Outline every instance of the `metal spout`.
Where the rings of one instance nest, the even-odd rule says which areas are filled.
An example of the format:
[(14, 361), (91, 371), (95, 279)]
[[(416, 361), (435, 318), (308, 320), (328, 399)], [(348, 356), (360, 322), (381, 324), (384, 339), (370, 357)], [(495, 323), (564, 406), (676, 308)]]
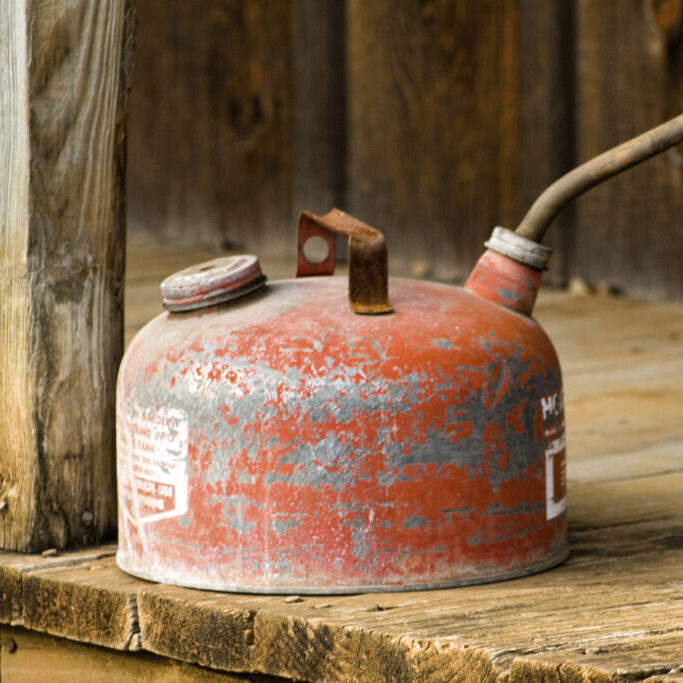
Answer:
[(560, 210), (567, 202), (600, 183), (650, 158), (683, 141), (683, 113), (676, 117), (661, 125), (623, 143), (601, 154), (569, 172), (550, 185), (536, 200), (528, 211), (515, 231), (516, 234), (539, 243)]

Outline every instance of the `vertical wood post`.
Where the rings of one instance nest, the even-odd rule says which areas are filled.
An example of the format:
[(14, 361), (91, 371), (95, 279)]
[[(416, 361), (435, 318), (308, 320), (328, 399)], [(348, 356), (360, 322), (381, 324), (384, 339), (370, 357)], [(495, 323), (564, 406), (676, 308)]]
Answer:
[(116, 517), (114, 427), (114, 379), (122, 351), (122, 287), (125, 234), (124, 191), (125, 143), (124, 136), (133, 11), (131, 0), (32, 0), (0, 2), (0, 351), (0, 546), (5, 549), (28, 551), (95, 543), (114, 534)]

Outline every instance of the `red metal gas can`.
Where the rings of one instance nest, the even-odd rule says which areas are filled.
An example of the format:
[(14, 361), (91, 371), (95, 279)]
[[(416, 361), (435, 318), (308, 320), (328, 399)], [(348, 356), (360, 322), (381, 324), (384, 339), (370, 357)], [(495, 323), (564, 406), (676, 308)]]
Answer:
[(387, 299), (386, 249), (382, 235), (335, 209), (324, 217), (302, 215), (299, 244), (316, 234), (332, 244), (335, 231), (350, 237), (350, 279), (322, 276), (333, 268), (333, 253), (319, 265), (308, 264), (300, 248), (299, 273), (321, 275), (265, 284), (255, 256), (208, 263), (174, 276), (162, 287), (168, 311), (151, 321), (132, 341), (119, 372), (117, 405), (120, 542), (117, 560), (122, 569), (144, 578), (200, 588), (270, 593), (338, 593), (444, 587), (515, 577), (548, 568), (567, 557), (565, 506), (565, 452), (561, 374), (554, 346), (530, 314), (549, 250), (498, 227), (464, 288), (392, 278)]

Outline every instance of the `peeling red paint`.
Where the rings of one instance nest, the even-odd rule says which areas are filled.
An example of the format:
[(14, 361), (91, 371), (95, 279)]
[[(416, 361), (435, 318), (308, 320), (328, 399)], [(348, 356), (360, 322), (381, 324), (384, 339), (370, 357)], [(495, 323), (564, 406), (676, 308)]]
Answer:
[[(561, 394), (560, 368), (551, 343), (536, 322), (518, 311), (533, 298), (524, 288), (537, 288), (539, 278), (505, 267), (504, 286), (516, 283), (515, 297), (502, 300), (491, 278), (491, 258), (485, 257), (464, 290), (431, 283), (395, 280), (389, 285), (393, 315), (357, 316), (349, 312), (344, 279), (320, 278), (272, 283), (267, 292), (247, 303), (185, 315), (162, 314), (139, 333), (134, 352), (127, 354), (119, 375), (118, 424), (120, 519), (119, 563), (124, 569), (147, 578), (206, 588), (268, 592), (345, 592), (453, 585), (493, 580), (533, 572), (561, 561), (567, 554), (565, 514), (548, 515), (547, 451), (563, 427), (561, 411), (546, 416), (540, 399)], [(138, 457), (131, 434), (135, 410), (182, 413), (187, 421), (186, 471), (187, 510), (150, 522), (140, 517), (132, 468)], [(183, 441), (169, 431), (168, 442), (179, 449)]]

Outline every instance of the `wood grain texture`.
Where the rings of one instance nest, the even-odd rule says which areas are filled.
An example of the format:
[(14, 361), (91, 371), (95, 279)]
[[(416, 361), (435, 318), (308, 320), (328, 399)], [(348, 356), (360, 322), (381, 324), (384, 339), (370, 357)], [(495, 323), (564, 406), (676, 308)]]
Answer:
[(0, 632), (0, 677), (4, 683), (30, 683), (44, 681), (55, 683), (108, 683), (112, 681), (119, 683), (180, 683), (185, 680), (200, 683), (267, 683), (276, 679), (259, 676), (239, 677), (152, 655), (148, 653), (122, 654), (111, 650), (71, 642), (18, 628), (2, 628)]
[(139, 5), (135, 86), (131, 99), (131, 119), (129, 148), (130, 228), (156, 235), (159, 239), (189, 242), (229, 243), (244, 249), (259, 249), (259, 254), (295, 252), (294, 225), (292, 220), (293, 150), (292, 2), (259, 0), (149, 0)]
[[(521, 169), (520, 190), (522, 215), (544, 189), (574, 166), (574, 44), (574, 4), (570, 2), (545, 2), (541, 0), (522, 0), (520, 26), (522, 124), (521, 129)], [(573, 208), (571, 204), (562, 210), (543, 243), (553, 249), (549, 272), (543, 277), (546, 284), (564, 285), (568, 277), (574, 227)], [(517, 225), (507, 225), (512, 230)]]
[[(345, 56), (346, 40), (344, 3), (337, 0), (298, 0), (294, 2), (293, 45), (293, 57), (292, 61), (294, 93), (293, 116), (294, 175), (292, 205), (295, 218), (304, 208), (323, 216), (332, 206), (344, 205), (346, 158)], [(293, 235), (294, 222), (288, 233)]]
[[(286, 0), (270, 4), (264, 0), (150, 0), (140, 6), (139, 58), (131, 119), (131, 225), (134, 230), (181, 243), (220, 243), (268, 256), (293, 254), (294, 219), (302, 207), (324, 212), (335, 203), (388, 233), (391, 270), (452, 280), (467, 276), (494, 224), (513, 228), (540, 191), (572, 166), (681, 111), (683, 103), (683, 44), (680, 0), (647, 0), (552, 2), (537, 0), (373, 0)], [(679, 148), (563, 208), (546, 240), (555, 252), (546, 282), (562, 286), (573, 276), (651, 298), (679, 296), (683, 293), (683, 243), (678, 215), (683, 197), (683, 153)]]
[(11, 287), (3, 294), (2, 347), (0, 354), (11, 368), (2, 374), (0, 460), (0, 499), (6, 502), (0, 516), (0, 547), (23, 550), (95, 543), (111, 535), (115, 527), (114, 390), (116, 370), (122, 350), (122, 286), (124, 255), (124, 136), (128, 54), (133, 12), (127, 0), (99, 3), (47, 0), (40, 3), (5, 3), (0, 16), (3, 66), (8, 65), (12, 88), (2, 88), (9, 103), (3, 102), (3, 157), (11, 163), (4, 175), (2, 242), (9, 247), (3, 254), (3, 277)]
[(569, 472), (579, 460), (586, 480), (613, 478), (615, 474), (612, 456), (619, 456), (619, 476), (643, 476), (677, 468), (680, 462), (683, 425), (681, 414), (683, 403), (683, 383), (679, 380), (683, 369), (683, 321), (679, 304), (638, 302), (614, 297), (568, 297), (563, 294), (545, 292), (535, 312), (554, 340), (561, 358), (564, 377), (568, 431), (572, 446), (568, 462)]
[(495, 225), (515, 226), (520, 210), (520, 157), (521, 123), (519, 34), (520, 5), (518, 1), (453, 2), (449, 0), (407, 1), (403, 2), (350, 0), (347, 4), (348, 210), (387, 233), (391, 261), (402, 269), (407, 264), (417, 276), (464, 277), (482, 251), (482, 245)]
[(115, 553), (115, 546), (100, 546), (96, 548), (71, 552), (66, 556), (58, 555), (27, 555), (8, 552), (0, 552), (0, 623), (11, 624), (24, 624), (24, 606), (22, 582), (25, 574), (35, 571), (58, 567), (71, 567), (89, 562), (97, 563), (103, 558), (111, 556)]
[(29, 191), (30, 155), (28, 110), (29, 88), (27, 75), (28, 43), (25, 5), (21, 2), (0, 4), (0, 81), (4, 84), (0, 89), (0, 165), (0, 277), (2, 281), (2, 304), (0, 308), (0, 506), (0, 547), (20, 548), (26, 545), (26, 537), (34, 516), (35, 496), (35, 465), (23, 459), (36, 452), (36, 442), (32, 427), (32, 407), (29, 362), (30, 328), (28, 257)]
[(21, 625), (31, 629), (111, 648), (135, 651), (139, 649), (139, 640), (135, 591), (138, 587), (136, 582), (121, 572), (106, 572), (113, 563), (113, 559), (109, 556), (88, 563), (59, 565), (25, 572), (22, 577), (22, 600)]
[[(683, 111), (683, 36), (680, 18), (681, 2), (622, 0), (616, 3), (579, 0), (577, 4), (577, 100), (577, 160), (582, 161)], [(632, 295), (658, 297), (683, 296), (683, 225), (680, 219), (683, 202), (683, 152), (680, 146), (592, 191), (577, 201), (577, 230), (571, 271), (591, 282), (604, 282)]]

